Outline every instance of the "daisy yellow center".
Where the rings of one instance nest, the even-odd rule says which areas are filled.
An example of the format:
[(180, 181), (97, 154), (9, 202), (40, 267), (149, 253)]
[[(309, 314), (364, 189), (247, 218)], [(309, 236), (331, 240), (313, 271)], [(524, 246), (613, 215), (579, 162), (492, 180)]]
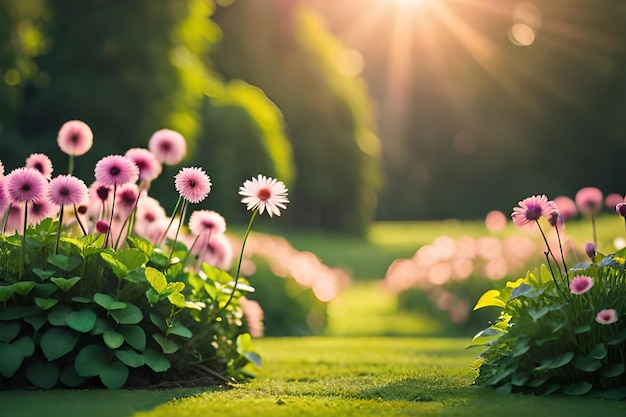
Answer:
[(265, 188), (258, 191), (257, 197), (261, 200), (263, 200), (265, 201), (271, 198), (271, 193), (269, 189)]

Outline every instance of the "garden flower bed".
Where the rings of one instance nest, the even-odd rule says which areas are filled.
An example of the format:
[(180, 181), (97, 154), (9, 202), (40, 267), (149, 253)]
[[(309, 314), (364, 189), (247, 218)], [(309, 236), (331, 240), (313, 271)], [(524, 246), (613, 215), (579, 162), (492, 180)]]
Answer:
[(165, 129), (156, 132), (149, 141), (149, 149), (132, 148), (124, 155), (109, 155), (99, 160), (94, 169), (96, 181), (88, 188), (82, 180), (72, 175), (74, 159), (90, 150), (94, 137), (89, 127), (81, 121), (70, 121), (63, 125), (57, 138), (60, 149), (69, 156), (68, 174), (53, 176), (53, 162), (44, 154), (34, 154), (27, 158), (25, 166), (15, 168), (4, 176), (4, 167), (0, 162), (0, 212), (2, 216), (0, 241), (0, 387), (7, 388), (107, 387), (112, 389), (132, 386), (203, 385), (244, 380), (249, 376), (248, 365), (260, 363), (260, 357), (252, 348), (242, 309), (243, 295), (254, 290), (239, 274), (246, 241), (255, 217), (265, 212), (271, 217), (287, 207), (287, 190), (282, 182), (260, 175), (244, 182), (238, 191), (251, 214), (234, 277), (227, 272), (233, 261), (231, 245), (224, 235), (226, 224), (221, 214), (205, 210), (191, 212), (187, 234), (186, 215), (192, 204), (203, 202), (211, 190), (211, 179), (200, 167), (181, 168), (173, 183), (179, 194), (178, 202), (169, 218), (159, 203), (147, 194), (151, 183), (162, 171), (162, 164), (177, 165), (187, 152), (184, 138), (176, 132)]

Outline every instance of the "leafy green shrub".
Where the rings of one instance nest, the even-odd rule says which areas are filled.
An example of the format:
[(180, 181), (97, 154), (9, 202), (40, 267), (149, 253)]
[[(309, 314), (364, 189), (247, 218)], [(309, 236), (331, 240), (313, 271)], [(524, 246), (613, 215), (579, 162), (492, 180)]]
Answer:
[[(497, 307), (501, 314), (492, 325), (475, 336), (471, 345), (487, 346), (475, 363), (479, 371), (476, 383), (508, 392), (526, 392), (544, 394), (559, 392), (572, 395), (592, 394), (608, 398), (626, 399), (626, 319), (626, 299), (624, 291), (626, 287), (626, 273), (624, 265), (625, 248), (607, 256), (597, 252), (594, 244), (586, 246), (586, 252), (592, 261), (578, 264), (568, 270), (562, 250), (559, 263), (549, 245), (545, 253), (547, 264), (527, 273), (525, 277), (507, 283), (502, 290), (488, 290), (478, 301), (475, 308)], [(559, 212), (555, 204), (543, 196), (534, 196), (519, 202), (513, 213), (513, 220), (520, 226), (537, 224), (544, 236), (539, 220), (544, 216), (554, 225), (558, 236), (560, 226), (558, 222)], [(584, 205), (588, 215), (598, 210), (599, 204), (591, 205), (585, 200)]]
[(129, 386), (224, 383), (249, 377), (249, 364), (260, 364), (260, 358), (251, 348), (251, 337), (243, 326), (243, 311), (239, 301), (246, 292), (254, 291), (239, 274), (246, 241), (257, 214), (278, 215), (288, 202), (287, 190), (282, 182), (260, 175), (244, 182), (238, 191), (251, 214), (234, 278), (227, 272), (232, 262), (232, 247), (224, 234), (226, 227), (224, 218), (215, 211), (197, 210), (190, 215), (188, 230), (184, 225), (189, 204), (202, 202), (211, 190), (211, 179), (198, 167), (182, 168), (173, 180), (180, 197), (171, 216), (167, 216), (158, 201), (146, 195), (151, 183), (162, 171), (161, 164), (174, 165), (183, 160), (187, 147), (184, 137), (177, 132), (165, 129), (157, 131), (149, 142), (149, 149), (130, 149), (125, 156), (111, 154), (97, 162), (94, 172), (96, 180), (89, 189), (81, 179), (71, 175), (75, 158), (91, 150), (93, 136), (91, 129), (83, 122), (74, 120), (65, 123), (59, 132), (57, 142), (62, 151), (69, 155), (69, 174), (52, 177), (53, 164), (45, 154), (34, 154), (27, 158), (25, 167), (16, 168), (4, 176), (4, 165), (0, 163), (0, 344), (0, 386), (20, 387), (31, 385), (46, 389), (58, 387), (104, 386), (113, 389)]

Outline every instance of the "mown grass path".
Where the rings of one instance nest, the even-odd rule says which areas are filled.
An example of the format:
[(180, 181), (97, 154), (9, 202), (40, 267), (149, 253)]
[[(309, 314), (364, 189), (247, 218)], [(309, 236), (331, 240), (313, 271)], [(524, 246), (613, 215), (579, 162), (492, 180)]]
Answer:
[(531, 416), (570, 417), (596, 415), (604, 417), (623, 417), (626, 403), (598, 399), (560, 396), (540, 397), (503, 394), (471, 385), (476, 372), (469, 367), (478, 351), (464, 349), (468, 340), (444, 338), (319, 337), (306, 338), (263, 339), (255, 343), (265, 362), (256, 379), (248, 383), (231, 387), (157, 390), (83, 391), (46, 391), (0, 392), (0, 417), (68, 416), (110, 417), (231, 416), (253, 417), (278, 416), (491, 416), (524, 417)]

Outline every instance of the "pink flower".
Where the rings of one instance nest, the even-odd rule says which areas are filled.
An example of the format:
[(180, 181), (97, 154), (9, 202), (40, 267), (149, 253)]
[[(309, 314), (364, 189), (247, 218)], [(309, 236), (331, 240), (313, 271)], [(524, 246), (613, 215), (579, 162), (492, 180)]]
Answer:
[(56, 215), (59, 209), (57, 205), (53, 203), (47, 198), (42, 199), (32, 203), (28, 207), (28, 219), (29, 223), (35, 225), (47, 218), (52, 217)]
[(232, 245), (228, 238), (223, 234), (214, 234), (211, 238), (204, 241), (202, 246), (193, 249), (192, 253), (200, 256), (201, 260), (221, 270), (227, 270), (231, 267), (233, 259), (233, 252)]
[(166, 219), (166, 213), (164, 209), (156, 199), (142, 194), (141, 198), (138, 200), (134, 229), (140, 236), (145, 237), (150, 225), (162, 219)]
[(126, 184), (117, 190), (116, 199), (116, 210), (119, 209), (125, 214), (129, 214), (134, 208), (137, 202), (139, 195), (137, 184), (130, 183)]
[(51, 202), (59, 206), (68, 205), (77, 205), (87, 201), (88, 195), (88, 189), (84, 182), (78, 178), (70, 175), (60, 175), (51, 180), (48, 189), (48, 197)]
[(618, 203), (624, 203), (624, 197), (621, 195), (616, 193), (612, 193), (612, 194), (607, 195), (604, 201), (605, 202), (605, 206), (610, 209), (614, 209)]
[(616, 203), (615, 209), (618, 214), (623, 217), (626, 218), (626, 203), (618, 203), (617, 205)]
[(558, 209), (556, 205), (553, 201), (549, 201), (545, 195), (529, 197), (517, 203), (519, 207), (515, 207), (511, 216), (514, 223), (517, 227), (532, 227), (536, 221), (540, 219), (542, 216), (551, 219), (556, 213), (558, 216)]
[(10, 201), (5, 189), (5, 182), (3, 177), (0, 177), (0, 214), (1, 216), (8, 205), (9, 205)]
[(279, 208), (286, 209), (285, 204), (290, 202), (287, 198), (287, 189), (283, 182), (259, 174), (257, 178), (253, 178), (245, 181), (243, 186), (239, 190), (239, 194), (243, 196), (242, 203), (247, 204), (247, 210), (253, 210), (258, 209), (261, 214), (266, 210), (270, 218), (274, 214), (280, 217), (280, 212)]
[(618, 315), (616, 310), (614, 309), (604, 309), (598, 312), (595, 320), (600, 324), (606, 325), (609, 324), (615, 323), (618, 319)]
[(158, 177), (162, 171), (162, 166), (160, 162), (153, 153), (146, 149), (140, 148), (132, 148), (127, 151), (125, 155), (128, 158), (134, 161), (139, 170), (139, 177), (140, 181), (150, 182)]
[(139, 174), (139, 169), (133, 160), (120, 155), (110, 155), (97, 162), (95, 169), (95, 178), (101, 185), (120, 186), (129, 183), (134, 183), (137, 181)]
[(5, 227), (5, 234), (8, 235), (18, 231), (22, 231), (24, 223), (24, 208), (23, 204), (15, 203), (8, 208), (8, 212), (7, 221)]
[(558, 209), (559, 213), (563, 220), (567, 220), (576, 217), (578, 211), (575, 202), (570, 198), (566, 196), (559, 196), (554, 199), (554, 203), (555, 203)]
[(40, 153), (36, 153), (30, 155), (26, 160), (25, 167), (33, 168), (39, 171), (46, 179), (50, 180), (53, 170), (53, 166), (51, 161), (47, 155)]
[(593, 278), (586, 276), (577, 276), (572, 279), (570, 283), (570, 289), (572, 294), (576, 295), (580, 295), (585, 293), (593, 286), (594, 282)]
[(160, 161), (168, 165), (176, 165), (183, 159), (187, 151), (186, 141), (182, 135), (175, 131), (167, 129), (161, 129), (153, 134), (149, 142), (149, 149), (156, 157)]
[(575, 197), (575, 202), (579, 210), (582, 214), (587, 216), (591, 216), (599, 212), (602, 207), (603, 203), (603, 195), (601, 191), (597, 188), (593, 187), (584, 187), (578, 191)]
[(224, 218), (217, 212), (208, 210), (196, 210), (191, 215), (189, 219), (189, 230), (195, 235), (200, 235), (205, 232), (214, 233), (224, 233), (226, 229), (226, 223)]
[(60, 148), (63, 152), (69, 155), (78, 156), (85, 154), (92, 147), (93, 141), (93, 133), (87, 124), (78, 120), (72, 120), (63, 124), (63, 125), (59, 131), (57, 141)]
[(13, 202), (30, 202), (37, 201), (43, 198), (45, 195), (48, 184), (45, 178), (40, 172), (33, 168), (19, 168), (12, 171), (6, 178), (6, 191)]
[(209, 176), (200, 168), (193, 167), (189, 168), (182, 168), (175, 177), (175, 188), (184, 199), (192, 203), (198, 203), (204, 200), (211, 190), (211, 182)]

